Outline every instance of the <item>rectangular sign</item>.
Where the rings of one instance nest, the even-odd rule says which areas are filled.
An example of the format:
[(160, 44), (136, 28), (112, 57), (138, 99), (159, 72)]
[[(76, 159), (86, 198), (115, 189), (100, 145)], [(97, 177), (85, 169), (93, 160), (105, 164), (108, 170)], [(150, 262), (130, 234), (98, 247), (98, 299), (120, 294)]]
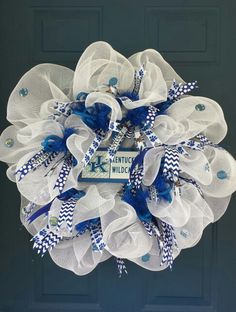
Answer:
[(107, 154), (108, 156), (107, 150), (97, 150), (93, 156), (90, 162), (83, 170), (80, 177), (80, 182), (103, 182), (118, 183), (122, 183), (127, 182), (129, 176), (131, 164), (138, 153), (138, 151), (123, 150), (117, 152), (111, 164), (107, 159)]

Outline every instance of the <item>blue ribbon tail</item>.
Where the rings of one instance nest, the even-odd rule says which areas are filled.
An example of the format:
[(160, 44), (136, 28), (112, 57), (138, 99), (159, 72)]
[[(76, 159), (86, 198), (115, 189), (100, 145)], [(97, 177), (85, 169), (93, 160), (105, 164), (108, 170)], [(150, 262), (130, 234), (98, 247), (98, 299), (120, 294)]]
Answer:
[(42, 207), (29, 217), (27, 220), (29, 223), (29, 224), (33, 222), (36, 219), (43, 214), (47, 213), (49, 211), (52, 204), (52, 202), (51, 202), (46, 205)]

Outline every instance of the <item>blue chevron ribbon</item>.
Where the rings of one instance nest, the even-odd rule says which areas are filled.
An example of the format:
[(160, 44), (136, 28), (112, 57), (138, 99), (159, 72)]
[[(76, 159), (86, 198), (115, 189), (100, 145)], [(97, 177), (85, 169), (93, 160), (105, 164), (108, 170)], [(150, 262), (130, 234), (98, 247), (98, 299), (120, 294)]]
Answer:
[(169, 180), (173, 182), (174, 181), (177, 179), (178, 179), (179, 171), (179, 155), (178, 150), (174, 147), (166, 146), (165, 149), (164, 162), (163, 171), (163, 175)]
[(62, 205), (60, 211), (57, 224), (57, 231), (59, 231), (63, 223), (65, 222), (67, 226), (68, 231), (71, 232), (72, 232), (73, 226), (73, 218), (74, 210), (76, 206), (78, 200), (85, 195), (85, 192), (83, 191), (76, 191), (72, 196), (64, 200)]
[(47, 225), (47, 226), (40, 230), (31, 240), (32, 241), (34, 241), (33, 248), (33, 249), (37, 249), (38, 254), (41, 254), (41, 256), (45, 256), (44, 255), (48, 250), (53, 248), (54, 247), (62, 240), (62, 236), (60, 234), (52, 232)]
[(114, 158), (116, 153), (118, 150), (120, 146), (120, 145), (126, 136), (127, 132), (128, 132), (129, 126), (128, 124), (124, 124), (121, 128), (119, 132), (115, 136), (112, 142), (108, 148), (107, 154), (108, 153), (107, 157), (110, 162), (112, 162)]
[(174, 247), (177, 247), (176, 237), (172, 226), (168, 224), (163, 221), (161, 221), (161, 228), (163, 239), (162, 257), (161, 266), (162, 266), (165, 264), (172, 269), (173, 261), (173, 251)]
[(61, 207), (58, 219), (57, 227), (57, 231), (59, 231), (63, 223), (66, 222), (67, 228), (69, 232), (72, 232), (72, 225), (74, 209), (76, 205), (78, 199), (77, 199), (73, 197), (64, 202), (63, 203)]
[(163, 173), (168, 180), (172, 182), (176, 182), (178, 180), (179, 174), (179, 154), (181, 154), (188, 155), (187, 151), (184, 149), (187, 148), (194, 150), (203, 150), (204, 146), (202, 142), (198, 142), (195, 140), (186, 140), (188, 141), (184, 141), (179, 144), (175, 145), (167, 145), (163, 144), (164, 150), (165, 148), (164, 160), (164, 164)]

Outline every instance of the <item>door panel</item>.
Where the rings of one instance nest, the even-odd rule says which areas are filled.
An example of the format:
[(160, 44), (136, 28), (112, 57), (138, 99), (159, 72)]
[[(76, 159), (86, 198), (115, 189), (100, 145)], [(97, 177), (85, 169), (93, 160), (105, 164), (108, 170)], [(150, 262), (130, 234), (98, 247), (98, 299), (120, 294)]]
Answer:
[[(220, 103), (224, 111), (229, 127), (228, 135), (223, 144), (233, 155), (236, 151), (234, 136), (236, 130), (234, 96), (235, 63), (234, 58), (236, 45), (234, 36), (236, 24), (234, 14), (236, 4), (231, 0), (222, 1), (212, 0), (201, 1), (155, 0), (137, 1), (113, 0), (66, 0), (13, 0), (0, 2), (1, 66), (0, 94), (1, 102), (1, 131), (8, 125), (5, 119), (7, 101), (9, 94), (23, 73), (36, 64), (44, 62), (56, 63), (74, 68), (78, 59), (87, 45), (96, 40), (106, 40), (116, 49), (127, 56), (147, 48), (157, 49), (175, 68), (178, 73), (187, 80), (198, 80), (200, 88), (197, 93), (214, 99)], [(27, 311), (102, 311), (106, 312), (151, 311), (170, 312), (175, 311), (234, 312), (236, 308), (235, 288), (236, 272), (235, 224), (235, 200), (232, 200), (228, 211), (220, 222), (207, 228), (202, 239), (196, 247), (183, 251), (176, 260), (172, 271), (150, 272), (127, 261), (128, 275), (118, 279), (114, 258), (100, 264), (90, 275), (79, 277), (70, 272), (57, 267), (48, 256), (41, 258), (33, 252), (30, 237), (21, 225), (19, 218), (19, 195), (14, 184), (5, 178), (5, 166), (1, 163), (1, 212), (0, 225), (1, 229), (0, 244), (1, 249), (0, 268), (0, 312)]]

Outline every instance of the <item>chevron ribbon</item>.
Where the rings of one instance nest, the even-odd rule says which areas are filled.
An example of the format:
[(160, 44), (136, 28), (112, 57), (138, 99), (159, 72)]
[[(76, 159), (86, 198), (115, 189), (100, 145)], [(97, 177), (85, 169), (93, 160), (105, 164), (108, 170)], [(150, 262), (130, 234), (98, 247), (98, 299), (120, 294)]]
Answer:
[(197, 83), (197, 81), (185, 83), (183, 85), (182, 83), (178, 84), (174, 79), (171, 87), (169, 90), (168, 95), (168, 99), (174, 101), (178, 100), (180, 97), (188, 93), (197, 88), (198, 88)]
[(35, 154), (32, 158), (29, 159), (27, 163), (26, 163), (15, 172), (15, 174), (16, 174), (20, 173), (19, 180), (19, 181), (24, 177), (31, 171), (34, 170), (47, 160), (51, 153), (47, 152), (43, 151), (45, 150), (40, 150), (39, 152)]
[(179, 172), (179, 154), (188, 155), (189, 155), (185, 148), (188, 148), (194, 150), (203, 150), (204, 147), (202, 142), (198, 142), (195, 140), (186, 140), (188, 141), (184, 141), (179, 144), (175, 145), (167, 145), (163, 144), (163, 145), (165, 149), (164, 160), (163, 173), (166, 177), (166, 178), (172, 182), (176, 182), (178, 180)]
[(85, 167), (90, 161), (92, 157), (96, 151), (99, 147), (101, 143), (105, 137), (106, 133), (104, 131), (100, 130), (95, 132), (95, 137), (93, 141), (85, 154), (82, 160), (83, 166)]
[(172, 269), (173, 261), (173, 250), (174, 246), (177, 246), (176, 239), (176, 238), (173, 227), (163, 221), (161, 221), (162, 232), (163, 240), (162, 257), (161, 266), (165, 264)]
[(111, 162), (113, 161), (114, 157), (120, 146), (120, 145), (126, 136), (126, 134), (128, 130), (128, 125), (126, 124), (124, 124), (120, 130), (118, 134), (116, 134), (112, 142), (108, 148), (107, 153), (107, 159)]
[(102, 251), (105, 247), (106, 246), (103, 240), (103, 235), (101, 227), (101, 226), (100, 222), (99, 224), (94, 224), (90, 225), (90, 234), (92, 245), (95, 246), (95, 250)]
[(37, 249), (38, 254), (41, 254), (41, 256), (45, 256), (43, 255), (49, 250), (47, 249), (51, 249), (54, 247), (62, 240), (62, 235), (61, 237), (58, 233), (54, 233), (49, 229), (48, 224), (47, 226), (40, 230), (31, 240), (32, 241), (34, 241), (33, 249)]
[(142, 221), (143, 224), (145, 229), (150, 237), (154, 236), (153, 235), (153, 230), (151, 225), (150, 222)]
[(200, 142), (201, 142), (205, 145), (209, 145), (213, 144), (207, 137), (202, 134), (198, 134), (197, 136), (196, 134), (196, 138), (200, 140)]
[(174, 182), (178, 179), (179, 171), (179, 155), (178, 151), (175, 147), (171, 147), (167, 146), (165, 148), (164, 160), (163, 173), (166, 177), (166, 178), (172, 182)]
[(130, 173), (130, 175), (127, 185), (131, 187), (131, 193), (135, 194), (138, 188), (139, 189), (141, 187), (144, 173), (143, 166), (144, 165), (138, 165), (140, 166), (136, 166)]
[(54, 189), (58, 189), (60, 194), (61, 193), (62, 193), (67, 180), (73, 165), (72, 156), (70, 155), (65, 157), (62, 167), (55, 183)]
[(123, 273), (129, 274), (128, 273), (124, 260), (121, 258), (117, 258), (116, 256), (115, 260), (116, 258), (116, 262), (118, 270), (119, 277), (121, 277)]
[(125, 137), (128, 139), (132, 139), (134, 136), (134, 127), (130, 126), (131, 127), (128, 127)]
[(43, 163), (43, 165), (47, 168), (56, 157), (57, 156), (59, 155), (59, 152), (52, 152), (52, 154), (51, 152), (49, 156)]
[(163, 248), (163, 239), (159, 229), (157, 225), (152, 221), (146, 222), (148, 221), (142, 221), (142, 223), (145, 229), (150, 237), (154, 237), (153, 236), (157, 238), (158, 245), (161, 251)]
[(154, 222), (150, 221), (151, 222), (143, 221), (142, 222), (144, 226), (144, 227), (149, 235), (150, 236), (154, 236), (161, 237), (161, 235), (157, 225), (154, 224)]
[(197, 137), (196, 138), (200, 140), (200, 142), (204, 145), (202, 146), (208, 145), (212, 146), (220, 148), (219, 147), (217, 144), (215, 144), (211, 141), (204, 135), (203, 134), (199, 134), (195, 136)]
[(72, 227), (73, 215), (76, 204), (78, 200), (77, 198), (72, 197), (66, 201), (64, 201), (61, 207), (58, 219), (57, 227), (57, 231), (59, 231), (63, 223), (65, 222), (67, 226), (68, 231), (71, 232), (72, 232)]

